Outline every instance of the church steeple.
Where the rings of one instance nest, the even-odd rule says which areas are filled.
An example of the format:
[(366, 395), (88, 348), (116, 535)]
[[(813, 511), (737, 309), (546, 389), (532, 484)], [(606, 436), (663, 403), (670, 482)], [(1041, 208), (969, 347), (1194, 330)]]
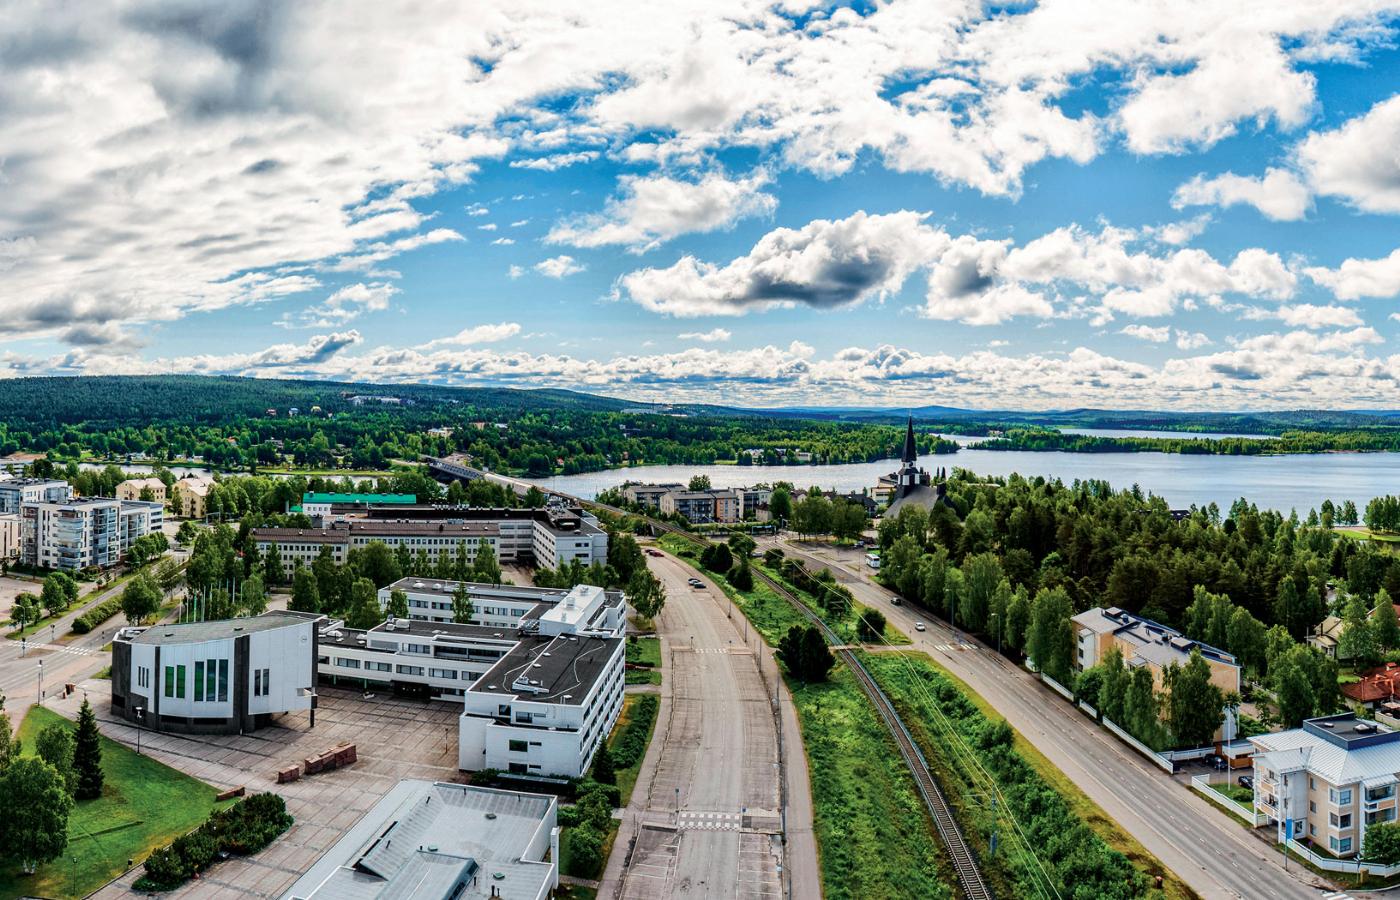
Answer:
[(912, 413), (908, 420), (903, 450), (901, 460), (906, 464), (913, 464), (917, 459), (917, 449), (914, 432), (912, 424)]

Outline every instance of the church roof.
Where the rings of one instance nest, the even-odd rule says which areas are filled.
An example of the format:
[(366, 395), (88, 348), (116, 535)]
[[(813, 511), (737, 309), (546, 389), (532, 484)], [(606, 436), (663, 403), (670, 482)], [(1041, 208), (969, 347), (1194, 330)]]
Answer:
[(914, 432), (912, 424), (912, 415), (909, 416), (901, 459), (903, 463), (914, 463), (917, 459), (917, 449)]

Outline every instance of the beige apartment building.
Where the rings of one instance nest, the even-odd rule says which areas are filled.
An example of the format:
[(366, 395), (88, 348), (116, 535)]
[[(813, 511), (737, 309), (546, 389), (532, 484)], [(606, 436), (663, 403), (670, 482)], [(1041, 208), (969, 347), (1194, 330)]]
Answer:
[[(124, 500), (146, 500), (164, 503), (167, 498), (167, 488), (161, 479), (153, 477), (138, 479), (130, 479), (117, 485), (115, 493), (117, 499)], [(143, 498), (141, 494), (149, 489), (150, 495)]]
[[(1111, 646), (1117, 646), (1126, 664), (1131, 668), (1146, 666), (1152, 672), (1155, 689), (1162, 690), (1164, 671), (1172, 665), (1186, 665), (1193, 651), (1198, 651), (1211, 669), (1211, 682), (1224, 693), (1239, 692), (1241, 668), (1234, 656), (1207, 644), (1187, 638), (1176, 630), (1114, 607), (1108, 608), (1095, 607), (1071, 618), (1076, 634), (1075, 669), (1081, 671), (1097, 664)], [(1224, 722), (1216, 735), (1216, 741), (1228, 742), (1235, 737), (1235, 724), (1232, 712), (1227, 709)]]
[(172, 509), (178, 515), (194, 519), (203, 519), (207, 514), (207, 505), (209, 492), (215, 486), (215, 480), (206, 476), (187, 476), (176, 481), (170, 489), (169, 493)]
[(1255, 809), (1277, 827), (1277, 840), (1283, 842), (1290, 833), (1294, 840), (1305, 840), (1337, 857), (1353, 857), (1363, 849), (1366, 829), (1372, 825), (1393, 822), (1397, 816), (1397, 775), (1400, 771), (1400, 732), (1348, 713), (1305, 720), (1301, 728), (1253, 737)]
[(15, 560), (20, 556), (21, 548), (21, 517), (17, 512), (7, 514), (0, 514), (0, 561), (8, 562)]
[(740, 496), (732, 490), (706, 490), (702, 491), (673, 491), (663, 494), (659, 500), (659, 509), (663, 515), (679, 514), (692, 523), (732, 523), (740, 520)]

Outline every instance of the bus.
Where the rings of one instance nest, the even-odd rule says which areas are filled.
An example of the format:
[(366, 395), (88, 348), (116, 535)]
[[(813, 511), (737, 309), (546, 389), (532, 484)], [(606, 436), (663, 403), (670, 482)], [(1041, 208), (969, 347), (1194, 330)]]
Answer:
[(873, 552), (866, 554), (866, 563), (871, 569), (878, 570), (880, 569), (880, 556), (878, 552)]

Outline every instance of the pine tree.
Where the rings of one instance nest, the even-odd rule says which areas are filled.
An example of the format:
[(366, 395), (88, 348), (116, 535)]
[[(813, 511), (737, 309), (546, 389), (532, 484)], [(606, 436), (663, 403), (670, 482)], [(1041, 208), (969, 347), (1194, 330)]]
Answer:
[(310, 569), (298, 566), (294, 574), (291, 600), (288, 608), (294, 611), (316, 613), (321, 612), (321, 606), (316, 576)]
[(616, 774), (614, 761), (610, 750), (605, 746), (601, 746), (597, 751), (592, 771), (592, 778), (602, 784), (616, 784)]
[(98, 728), (95, 715), (86, 697), (80, 708), (74, 740), (73, 764), (78, 776), (77, 788), (75, 794), (76, 798), (81, 800), (94, 799), (100, 796), (102, 792), (104, 777), (101, 765), (101, 750)]
[(1390, 595), (1385, 588), (1380, 588), (1376, 595), (1376, 606), (1372, 614), (1371, 627), (1375, 640), (1384, 652), (1400, 647), (1400, 622), (1397, 618), (1396, 611)]

